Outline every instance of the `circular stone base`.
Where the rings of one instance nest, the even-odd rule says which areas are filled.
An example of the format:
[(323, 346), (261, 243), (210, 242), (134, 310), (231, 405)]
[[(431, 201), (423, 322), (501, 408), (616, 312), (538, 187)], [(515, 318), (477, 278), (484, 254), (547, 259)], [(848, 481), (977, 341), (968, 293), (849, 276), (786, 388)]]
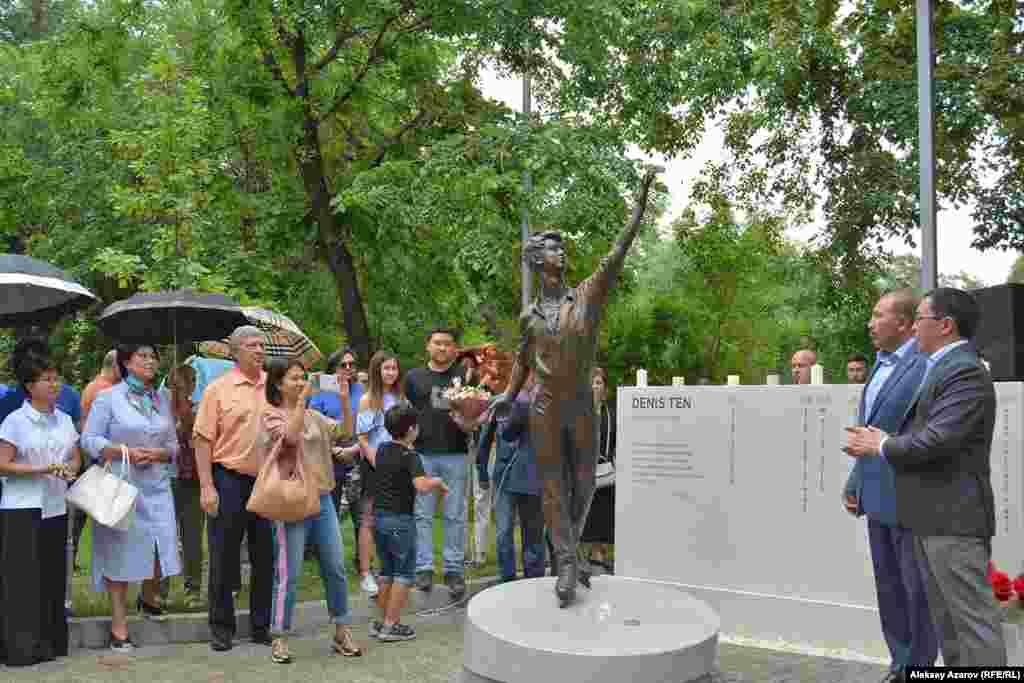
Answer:
[(576, 602), (564, 609), (558, 608), (552, 577), (516, 581), (495, 586), (474, 596), (468, 606), (465, 625), (465, 666), (461, 679), (466, 683), (526, 683), (586, 681), (590, 683), (682, 683), (706, 676), (715, 664), (720, 621), (715, 611), (680, 588), (669, 584), (656, 584), (614, 576), (593, 577), (591, 590), (578, 586)]

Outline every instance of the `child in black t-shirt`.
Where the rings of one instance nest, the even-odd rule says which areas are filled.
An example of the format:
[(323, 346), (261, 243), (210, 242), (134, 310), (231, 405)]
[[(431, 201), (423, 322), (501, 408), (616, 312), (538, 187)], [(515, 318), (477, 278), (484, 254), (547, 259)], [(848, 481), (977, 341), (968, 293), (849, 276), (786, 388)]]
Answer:
[(418, 411), (409, 404), (401, 403), (386, 411), (384, 428), (392, 435), (392, 441), (382, 444), (377, 451), (372, 486), (375, 505), (376, 526), (374, 530), (378, 556), (382, 566), (378, 581), (380, 588), (378, 603), (383, 612), (383, 621), (372, 621), (370, 634), (384, 643), (415, 639), (415, 630), (399, 621), (401, 611), (406, 603), (410, 588), (415, 580), (416, 529), (413, 513), (416, 494), (437, 491), (443, 496), (448, 493), (448, 488), (442, 480), (426, 476), (418, 454), (411, 448), (419, 433)]

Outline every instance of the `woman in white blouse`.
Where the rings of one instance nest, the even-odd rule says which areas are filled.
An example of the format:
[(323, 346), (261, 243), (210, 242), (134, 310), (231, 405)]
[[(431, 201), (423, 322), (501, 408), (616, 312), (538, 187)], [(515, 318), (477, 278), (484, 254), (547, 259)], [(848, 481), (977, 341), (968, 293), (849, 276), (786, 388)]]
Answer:
[(55, 365), (42, 341), (20, 343), (13, 356), (13, 369), (28, 398), (20, 408), (9, 415), (0, 426), (0, 473), (5, 479), (0, 505), (0, 619), (0, 662), (9, 666), (27, 666), (68, 654), (68, 627), (64, 609), (66, 590), (65, 540), (67, 525), (65, 498), (67, 482), (81, 468), (77, 433), (70, 417), (54, 407), (61, 385)]

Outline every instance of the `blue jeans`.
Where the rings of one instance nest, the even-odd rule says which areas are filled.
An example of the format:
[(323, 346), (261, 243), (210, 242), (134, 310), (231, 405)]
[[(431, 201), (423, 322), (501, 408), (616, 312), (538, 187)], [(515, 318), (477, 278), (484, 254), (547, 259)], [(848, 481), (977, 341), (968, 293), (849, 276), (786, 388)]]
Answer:
[(544, 521), (541, 496), (505, 492), (500, 490), (495, 501), (496, 535), (496, 551), (500, 576), (503, 581), (513, 580), (517, 577), (514, 536), (515, 524), (517, 510), (522, 532), (522, 561), (525, 578), (544, 577), (545, 546), (543, 537)]
[(381, 583), (396, 583), (411, 585), (415, 579), (416, 531), (413, 515), (385, 511), (376, 512), (374, 532), (378, 556), (381, 566), (379, 577)]
[[(467, 514), (466, 488), (467, 480), (466, 453), (423, 453), (420, 457), (426, 475), (444, 480), (450, 492), (445, 498), (443, 510), (444, 532), (442, 556), (444, 574), (464, 575), (464, 566)], [(438, 493), (433, 493), (417, 495), (414, 508), (417, 533), (416, 554), (416, 571), (433, 571), (434, 562), (433, 523)]]
[(351, 624), (351, 616), (347, 603), (348, 593), (346, 572), (344, 566), (344, 548), (337, 515), (332, 496), (329, 492), (320, 495), (320, 514), (295, 523), (273, 522), (274, 539), (273, 548), (274, 576), (272, 593), (271, 632), (275, 635), (283, 635), (291, 630), (291, 621), (295, 605), (297, 584), (302, 571), (304, 550), (307, 537), (317, 546), (321, 577), (324, 585), (331, 624)]

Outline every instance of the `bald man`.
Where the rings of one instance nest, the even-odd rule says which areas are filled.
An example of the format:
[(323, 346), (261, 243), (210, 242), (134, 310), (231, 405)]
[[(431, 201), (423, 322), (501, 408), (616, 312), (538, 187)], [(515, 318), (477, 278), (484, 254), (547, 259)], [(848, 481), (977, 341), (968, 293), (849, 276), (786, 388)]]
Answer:
[(817, 357), (815, 351), (807, 349), (797, 350), (792, 357), (791, 364), (793, 380), (794, 384), (811, 384), (811, 369), (817, 362)]

